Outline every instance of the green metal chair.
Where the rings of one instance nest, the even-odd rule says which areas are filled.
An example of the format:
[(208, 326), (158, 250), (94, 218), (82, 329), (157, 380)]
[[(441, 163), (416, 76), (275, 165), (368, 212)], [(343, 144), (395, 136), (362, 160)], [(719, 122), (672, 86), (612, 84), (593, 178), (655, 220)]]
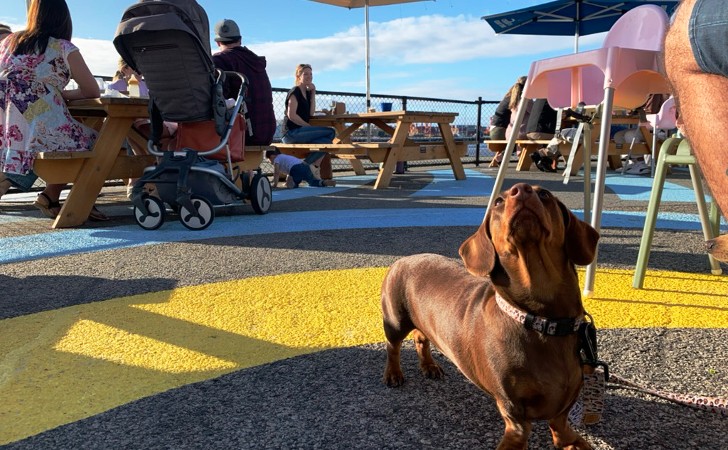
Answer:
[[(669, 138), (662, 144), (657, 162), (650, 200), (645, 221), (641, 242), (633, 279), (633, 287), (639, 289), (643, 288), (644, 280), (656, 224), (657, 216), (667, 172), (668, 164), (682, 164), (688, 166), (690, 173), (703, 232), (705, 240), (712, 239), (718, 235), (720, 223), (720, 216), (717, 206), (713, 200), (711, 204), (710, 213), (707, 207), (699, 168), (688, 141), (682, 138)], [(719, 276), (722, 272), (720, 263), (707, 253), (712, 273)]]

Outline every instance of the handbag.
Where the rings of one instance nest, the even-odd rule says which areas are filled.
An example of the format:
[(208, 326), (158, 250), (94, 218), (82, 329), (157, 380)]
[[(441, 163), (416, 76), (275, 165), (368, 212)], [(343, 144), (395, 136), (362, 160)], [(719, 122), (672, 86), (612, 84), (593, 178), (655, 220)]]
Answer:
[[(207, 151), (217, 146), (220, 142), (221, 138), (216, 131), (216, 125), (214, 120), (207, 120), (209, 121), (179, 123), (175, 134), (164, 147), (167, 150), (179, 150), (183, 148), (190, 148), (202, 152)], [(242, 115), (238, 114), (235, 119), (227, 144), (230, 151), (230, 157), (232, 162), (237, 162), (244, 161), (244, 152), (246, 121)], [(223, 151), (205, 156), (205, 158), (227, 162), (227, 154)]]

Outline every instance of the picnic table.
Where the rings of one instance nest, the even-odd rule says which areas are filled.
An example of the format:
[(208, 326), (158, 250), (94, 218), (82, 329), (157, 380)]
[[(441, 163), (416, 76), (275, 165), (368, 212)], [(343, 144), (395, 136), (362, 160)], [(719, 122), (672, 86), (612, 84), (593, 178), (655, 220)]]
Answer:
[[(69, 111), (78, 120), (99, 131), (99, 136), (92, 150), (77, 152), (42, 152), (37, 155), (33, 168), (36, 174), (47, 183), (71, 184), (71, 189), (58, 215), (52, 224), (52, 228), (72, 227), (82, 225), (87, 219), (106, 180), (115, 180), (141, 177), (145, 168), (156, 163), (156, 158), (151, 155), (128, 155), (124, 146), (125, 138), (146, 149), (146, 138), (137, 132), (132, 126), (136, 119), (148, 117), (148, 98), (102, 97), (97, 99), (72, 100), (68, 102)], [(246, 147), (246, 151), (249, 156), (241, 165), (241, 169), (254, 168), (259, 165), (265, 148), (255, 149)]]
[[(350, 160), (356, 173), (363, 173), (363, 169), (358, 159), (367, 158), (373, 162), (381, 162), (382, 166), (373, 189), (388, 188), (397, 162), (404, 161), (435, 159), (449, 159), (456, 180), (462, 180), (466, 178), (460, 158), (466, 154), (467, 146), (465, 142), (456, 142), (451, 127), (458, 114), (449, 112), (393, 111), (314, 116), (310, 121), (311, 125), (334, 127), (337, 133), (333, 144), (289, 144), (277, 143), (273, 145), (286, 154), (298, 151), (324, 151), (341, 158)], [(352, 142), (352, 134), (362, 126), (369, 124), (374, 125), (386, 133), (390, 138), (384, 142)], [(415, 141), (412, 134), (417, 128), (414, 124), (435, 124), (439, 127), (440, 136), (433, 140)]]

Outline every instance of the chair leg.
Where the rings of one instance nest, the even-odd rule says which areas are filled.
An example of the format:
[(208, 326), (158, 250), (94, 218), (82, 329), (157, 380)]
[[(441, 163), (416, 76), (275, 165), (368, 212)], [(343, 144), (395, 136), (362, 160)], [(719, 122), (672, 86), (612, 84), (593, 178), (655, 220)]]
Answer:
[[(711, 206), (709, 212), (705, 200), (705, 196), (702, 185), (700, 172), (697, 167), (690, 166), (690, 171), (695, 191), (696, 198), (704, 239), (707, 241), (716, 237), (719, 235), (720, 218), (715, 201), (711, 200)], [(708, 259), (712, 274), (717, 275), (722, 275), (722, 269), (719, 262), (709, 252)]]
[(651, 194), (642, 235), (633, 281), (633, 287), (639, 289), (643, 288), (644, 280), (656, 224), (657, 216), (663, 190), (667, 169), (666, 157), (670, 154), (675, 154), (681, 139), (672, 138), (665, 141), (661, 148), (655, 171)]

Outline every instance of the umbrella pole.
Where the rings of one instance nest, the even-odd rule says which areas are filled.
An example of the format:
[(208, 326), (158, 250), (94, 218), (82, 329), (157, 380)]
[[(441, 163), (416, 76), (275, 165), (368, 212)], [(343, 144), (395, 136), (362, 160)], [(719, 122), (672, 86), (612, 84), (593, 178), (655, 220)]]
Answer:
[[(366, 95), (366, 112), (369, 112), (371, 108), (370, 87), (370, 57), (369, 34), (369, 0), (365, 0), (365, 73)], [(371, 124), (367, 124), (367, 141), (371, 143)]]
[(365, 71), (366, 81), (366, 103), (367, 111), (371, 107), (370, 90), (370, 55), (369, 22), (369, 1), (367, 0), (365, 2)]

